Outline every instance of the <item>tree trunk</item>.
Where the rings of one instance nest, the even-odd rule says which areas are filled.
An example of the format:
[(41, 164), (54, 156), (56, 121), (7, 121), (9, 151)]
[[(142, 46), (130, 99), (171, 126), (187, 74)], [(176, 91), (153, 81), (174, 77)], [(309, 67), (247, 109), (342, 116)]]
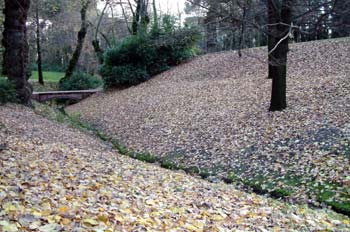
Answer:
[(36, 24), (36, 36), (37, 54), (37, 58), (38, 76), (38, 82), (42, 85), (44, 85), (43, 73), (42, 68), (42, 58), (41, 51), (40, 34), (40, 26), (39, 13), (39, 9), (38, 2), (36, 2), (35, 10)]
[(152, 4), (153, 10), (153, 19), (152, 34), (154, 35), (158, 35), (159, 33), (159, 29), (158, 14), (156, 5), (156, 1), (154, 0), (153, 0)]
[(2, 42), (5, 49), (4, 56), (4, 68), (8, 79), (14, 83), (16, 88), (18, 98), (21, 103), (27, 105), (31, 105), (31, 100), (32, 88), (28, 81), (30, 76), (28, 72), (28, 59), (29, 47), (27, 41), (27, 32), (26, 27), (27, 15), (30, 4), (30, 0), (5, 0), (5, 7), (4, 11), (5, 19), (4, 25), (3, 40)]
[(74, 71), (79, 60), (80, 55), (83, 48), (84, 43), (87, 32), (88, 24), (86, 18), (87, 9), (88, 9), (90, 2), (90, 0), (85, 0), (87, 1), (83, 2), (82, 8), (80, 14), (81, 12), (81, 20), (82, 22), (80, 31), (78, 33), (77, 45), (68, 66), (64, 77), (59, 81), (61, 82), (71, 77)]
[[(274, 2), (274, 0), (268, 0), (268, 7), (267, 5), (268, 13), (268, 24), (271, 26), (268, 26), (268, 52), (272, 51), (272, 50), (277, 43), (278, 41), (276, 37), (276, 29), (277, 25), (275, 26), (274, 24), (278, 22), (279, 22), (279, 10)], [(273, 58), (272, 54), (269, 54), (268, 57), (268, 66), (269, 64), (268, 73), (268, 79), (272, 79), (273, 74), (272, 72), (273, 68), (272, 64), (273, 62), (272, 58)]]
[[(269, 51), (269, 75), (271, 75), (272, 80), (272, 84), (271, 101), (269, 111), (281, 111), (287, 107), (286, 92), (287, 61), (288, 47), (288, 36), (290, 31), (292, 14), (293, 0), (283, 0), (280, 10), (273, 0), (268, 0), (269, 28), (269, 41), (271, 47), (273, 47)], [(270, 22), (270, 19), (274, 19)]]
[(242, 16), (241, 29), (239, 39), (239, 47), (238, 51), (239, 57), (242, 57), (242, 49), (244, 48), (245, 36), (245, 28), (246, 12), (246, 6), (243, 6), (242, 9)]
[(93, 47), (99, 62), (99, 64), (102, 64), (103, 62), (103, 55), (104, 51), (100, 46), (100, 42), (98, 38), (98, 35), (102, 20), (104, 16), (106, 10), (109, 4), (109, 1), (106, 1), (105, 5), (98, 20), (98, 22), (96, 28), (94, 39), (92, 42)]
[(140, 17), (140, 12), (142, 1), (143, 0), (137, 0), (137, 4), (135, 12), (135, 15), (133, 16), (132, 29), (132, 34), (135, 35), (138, 33), (138, 29)]
[(217, 47), (217, 20), (218, 6), (218, 2), (215, 0), (210, 0), (209, 3), (209, 9), (207, 15), (205, 19), (207, 39), (207, 52), (211, 53), (212, 52), (216, 52), (218, 48)]

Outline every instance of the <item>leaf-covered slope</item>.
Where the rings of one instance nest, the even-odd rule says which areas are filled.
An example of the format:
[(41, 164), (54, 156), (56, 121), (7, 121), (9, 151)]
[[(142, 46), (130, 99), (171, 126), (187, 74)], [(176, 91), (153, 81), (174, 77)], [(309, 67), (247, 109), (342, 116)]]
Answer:
[(311, 210), (305, 207), (289, 205), (259, 196), (238, 191), (231, 186), (220, 184), (211, 184), (205, 181), (188, 176), (180, 172), (174, 172), (128, 158), (113, 152), (97, 139), (61, 124), (57, 124), (39, 116), (29, 109), (13, 105), (0, 107), (0, 231), (146, 231), (218, 231), (249, 230), (301, 231), (322, 229), (339, 230), (349, 230), (349, 219), (324, 210)]
[(319, 41), (291, 45), (288, 67), (288, 109), (282, 112), (270, 113), (268, 109), (270, 97), (271, 81), (267, 79), (266, 48), (258, 48), (245, 50), (241, 59), (235, 52), (227, 52), (205, 55), (162, 74), (148, 82), (122, 91), (111, 91), (91, 98), (69, 108), (69, 112), (81, 113), (82, 118), (119, 139), (131, 149), (148, 152), (188, 166), (195, 166), (212, 171), (215, 177), (224, 177), (233, 173), (236, 179), (255, 183), (257, 177), (272, 182), (273, 186), (283, 185), (286, 178), (298, 181), (292, 187), (293, 196), (301, 200), (305, 198), (316, 202), (314, 194), (305, 193), (305, 184), (316, 185), (326, 183), (338, 186), (342, 189), (349, 189), (346, 184), (350, 173), (349, 156), (346, 152), (350, 139), (344, 135), (350, 130), (350, 38), (343, 39)]

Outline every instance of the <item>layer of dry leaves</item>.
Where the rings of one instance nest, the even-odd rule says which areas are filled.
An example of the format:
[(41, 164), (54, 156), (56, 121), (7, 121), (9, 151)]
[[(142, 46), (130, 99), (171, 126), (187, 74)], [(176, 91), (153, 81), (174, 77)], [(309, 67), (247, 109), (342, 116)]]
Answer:
[[(235, 52), (227, 52), (205, 55), (162, 74), (148, 82), (122, 91), (111, 91), (91, 98), (79, 104), (72, 106), (68, 111), (72, 113), (81, 113), (82, 118), (97, 127), (121, 140), (128, 147), (137, 151), (150, 152), (155, 155), (164, 157), (187, 166), (194, 166), (211, 170), (215, 180), (227, 176), (230, 171), (240, 178), (248, 179), (260, 176), (273, 180), (287, 176), (297, 176), (309, 181), (336, 183), (342, 185), (349, 182), (350, 170), (350, 157), (345, 152), (345, 148), (349, 147), (350, 129), (350, 40), (347, 38), (334, 40), (293, 44), (289, 53), (288, 74), (288, 109), (282, 112), (268, 113), (271, 84), (271, 80), (267, 80), (266, 48), (246, 49), (241, 60)], [(302, 200), (308, 197), (303, 194), (304, 188), (299, 188), (300, 193), (294, 196)]]
[(180, 172), (174, 172), (128, 158), (115, 153), (106, 145), (92, 137), (62, 124), (57, 124), (34, 113), (31, 109), (14, 105), (0, 106), (0, 231), (8, 232), (23, 231), (39, 231), (44, 232), (67, 231), (231, 231), (239, 230), (250, 231), (306, 231), (327, 229), (350, 232), (349, 219), (324, 210), (311, 210), (306, 207), (289, 205), (263, 197), (238, 191), (231, 186), (223, 184), (214, 184), (188, 176)]

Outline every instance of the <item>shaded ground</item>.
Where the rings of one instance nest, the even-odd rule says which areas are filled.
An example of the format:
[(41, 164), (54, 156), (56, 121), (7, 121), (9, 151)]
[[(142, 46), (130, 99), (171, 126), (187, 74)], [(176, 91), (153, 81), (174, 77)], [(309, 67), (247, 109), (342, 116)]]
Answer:
[(108, 92), (91, 98), (79, 104), (69, 107), (68, 112), (81, 115), (83, 120), (119, 139), (129, 148), (136, 151), (149, 152), (157, 156), (188, 167), (197, 167), (210, 172), (213, 181), (224, 178), (231, 182), (250, 187), (261, 192), (270, 191), (300, 202), (325, 203), (331, 206), (337, 205), (345, 208), (350, 216), (350, 157), (349, 153), (350, 107), (350, 39), (343, 39), (304, 43), (292, 45), (289, 56), (288, 83), (288, 109), (284, 112), (268, 113), (271, 83), (267, 78), (266, 52), (263, 48), (245, 50), (243, 58), (239, 59), (237, 54), (233, 52), (216, 53), (199, 57), (188, 63), (160, 75), (148, 82), (125, 90)]
[[(325, 210), (311, 210), (303, 206), (293, 206), (253, 194), (244, 193), (224, 184), (213, 184), (191, 177), (180, 172), (174, 172), (122, 156), (114, 152), (106, 145), (94, 138), (75, 129), (54, 122), (35, 114), (32, 110), (13, 105), (0, 106), (0, 231), (7, 231), (176, 231), (230, 231), (234, 230), (257, 231), (312, 231), (325, 229), (343, 231), (350, 230), (349, 219)], [(57, 117), (50, 109), (38, 107), (37, 111), (49, 117)]]

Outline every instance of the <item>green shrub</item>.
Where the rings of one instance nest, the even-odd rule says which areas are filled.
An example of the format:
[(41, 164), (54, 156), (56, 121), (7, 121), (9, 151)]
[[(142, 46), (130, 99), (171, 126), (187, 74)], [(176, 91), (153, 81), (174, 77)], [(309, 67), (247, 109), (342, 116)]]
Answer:
[(63, 81), (64, 82), (59, 83), (59, 89), (64, 91), (71, 90), (80, 90), (93, 89), (101, 86), (102, 85), (102, 81), (96, 77), (90, 75), (85, 73), (80, 72), (76, 72), (71, 76), (72, 77)]
[(0, 77), (0, 104), (4, 104), (8, 102), (17, 102), (17, 96), (14, 84), (12, 83), (8, 80), (2, 77)]
[(134, 66), (130, 64), (129, 65), (117, 66), (110, 68), (108, 68), (101, 70), (101, 74), (103, 77), (104, 82), (105, 86), (115, 86), (134, 85), (140, 83), (149, 79), (150, 78), (145, 68)]
[(162, 72), (192, 57), (196, 54), (195, 46), (200, 37), (198, 30), (187, 28), (166, 33), (164, 32), (156, 34), (158, 36), (150, 35), (135, 35), (127, 38), (116, 47), (110, 50), (105, 53), (104, 62), (100, 70), (102, 76), (104, 81), (105, 87), (119, 87), (135, 85), (148, 80), (153, 76)]

